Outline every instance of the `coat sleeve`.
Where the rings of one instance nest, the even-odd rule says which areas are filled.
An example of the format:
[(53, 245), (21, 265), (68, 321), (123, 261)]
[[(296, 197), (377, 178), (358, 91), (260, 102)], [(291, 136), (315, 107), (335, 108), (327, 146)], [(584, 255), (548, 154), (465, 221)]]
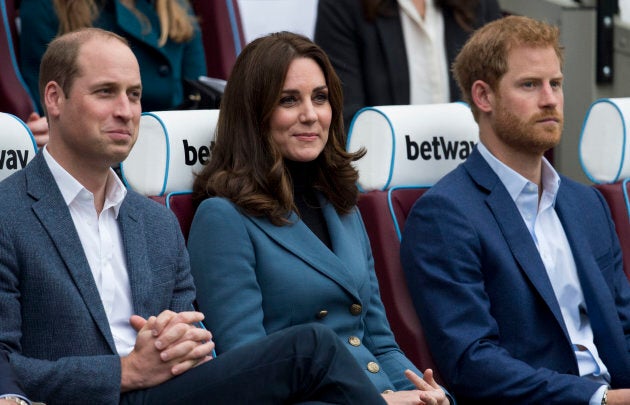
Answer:
[(256, 260), (254, 247), (243, 222), (243, 217), (229, 201), (219, 198), (211, 198), (204, 201), (197, 210), (189, 233), (188, 244), (192, 272), (197, 290), (197, 300), (200, 309), (205, 315), (205, 324), (213, 334), (217, 352), (221, 353), (267, 335), (263, 323), (262, 295), (255, 273)]
[(41, 110), (40, 98), (38, 86), (40, 62), (49, 42), (53, 40), (57, 34), (59, 27), (59, 21), (53, 6), (53, 2), (48, 0), (22, 0), (20, 6), (20, 13), (21, 29), (19, 41), (20, 51), (20, 68), (22, 75), (33, 98)]

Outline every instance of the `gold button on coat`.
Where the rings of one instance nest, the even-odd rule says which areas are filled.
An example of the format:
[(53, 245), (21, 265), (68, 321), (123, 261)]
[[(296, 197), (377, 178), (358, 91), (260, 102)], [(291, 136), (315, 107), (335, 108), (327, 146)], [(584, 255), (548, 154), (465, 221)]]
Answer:
[(328, 313), (328, 311), (326, 310), (322, 310), (318, 312), (317, 315), (316, 315), (318, 319), (322, 319), (326, 317)]
[(361, 342), (359, 338), (355, 336), (350, 336), (348, 340), (350, 344), (351, 345), (357, 347), (361, 345)]
[(367, 368), (371, 373), (375, 373), (379, 372), (380, 368), (378, 364), (374, 362), (370, 362), (367, 364)]
[(362, 306), (359, 304), (353, 304), (350, 306), (350, 310), (351, 314), (356, 316), (357, 315), (361, 314), (362, 310)]

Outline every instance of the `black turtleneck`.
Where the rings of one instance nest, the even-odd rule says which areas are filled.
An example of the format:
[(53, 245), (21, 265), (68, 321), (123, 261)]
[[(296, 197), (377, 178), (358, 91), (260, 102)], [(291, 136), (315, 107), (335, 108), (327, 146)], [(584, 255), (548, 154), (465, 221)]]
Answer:
[(314, 162), (298, 162), (285, 160), (285, 164), (288, 169), (292, 180), (294, 196), (294, 201), (301, 219), (318, 238), (330, 249), (332, 249), (332, 245), (324, 216), (313, 185), (316, 177), (316, 166)]

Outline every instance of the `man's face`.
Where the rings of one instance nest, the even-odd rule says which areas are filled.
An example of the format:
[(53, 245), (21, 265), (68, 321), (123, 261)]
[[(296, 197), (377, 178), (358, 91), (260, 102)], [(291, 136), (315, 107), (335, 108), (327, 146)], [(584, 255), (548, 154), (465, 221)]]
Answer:
[(559, 143), (563, 125), (563, 105), (562, 74), (559, 60), (553, 48), (543, 47), (516, 46), (508, 53), (508, 70), (498, 83), (491, 118), (491, 125), (499, 141), (508, 148), (529, 154), (541, 155)]
[(75, 79), (68, 93), (64, 95), (60, 87), (53, 84), (61, 96), (52, 98), (52, 106), (47, 105), (50, 116), (57, 122), (57, 132), (49, 145), (51, 154), (62, 164), (70, 162), (76, 166), (100, 168), (106, 168), (125, 159), (136, 140), (141, 112), (141, 81), (138, 63), (131, 50), (122, 43), (114, 39), (95, 37), (81, 46), (78, 58), (80, 73)]

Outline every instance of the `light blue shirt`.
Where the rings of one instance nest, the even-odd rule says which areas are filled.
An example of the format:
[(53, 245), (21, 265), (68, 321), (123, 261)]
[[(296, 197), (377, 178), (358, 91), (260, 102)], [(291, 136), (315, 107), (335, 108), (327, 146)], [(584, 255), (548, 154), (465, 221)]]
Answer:
[(560, 308), (567, 331), (572, 342), (578, 365), (580, 376), (599, 382), (603, 384), (591, 398), (589, 405), (599, 405), (610, 378), (608, 371), (597, 351), (584, 297), (570, 245), (555, 209), (555, 202), (561, 179), (548, 161), (544, 157), (542, 163), (542, 182), (543, 190), (539, 200), (538, 185), (530, 181), (494, 157), (480, 141), (477, 147), (482, 156), (501, 180), (517, 207), (539, 252)]

